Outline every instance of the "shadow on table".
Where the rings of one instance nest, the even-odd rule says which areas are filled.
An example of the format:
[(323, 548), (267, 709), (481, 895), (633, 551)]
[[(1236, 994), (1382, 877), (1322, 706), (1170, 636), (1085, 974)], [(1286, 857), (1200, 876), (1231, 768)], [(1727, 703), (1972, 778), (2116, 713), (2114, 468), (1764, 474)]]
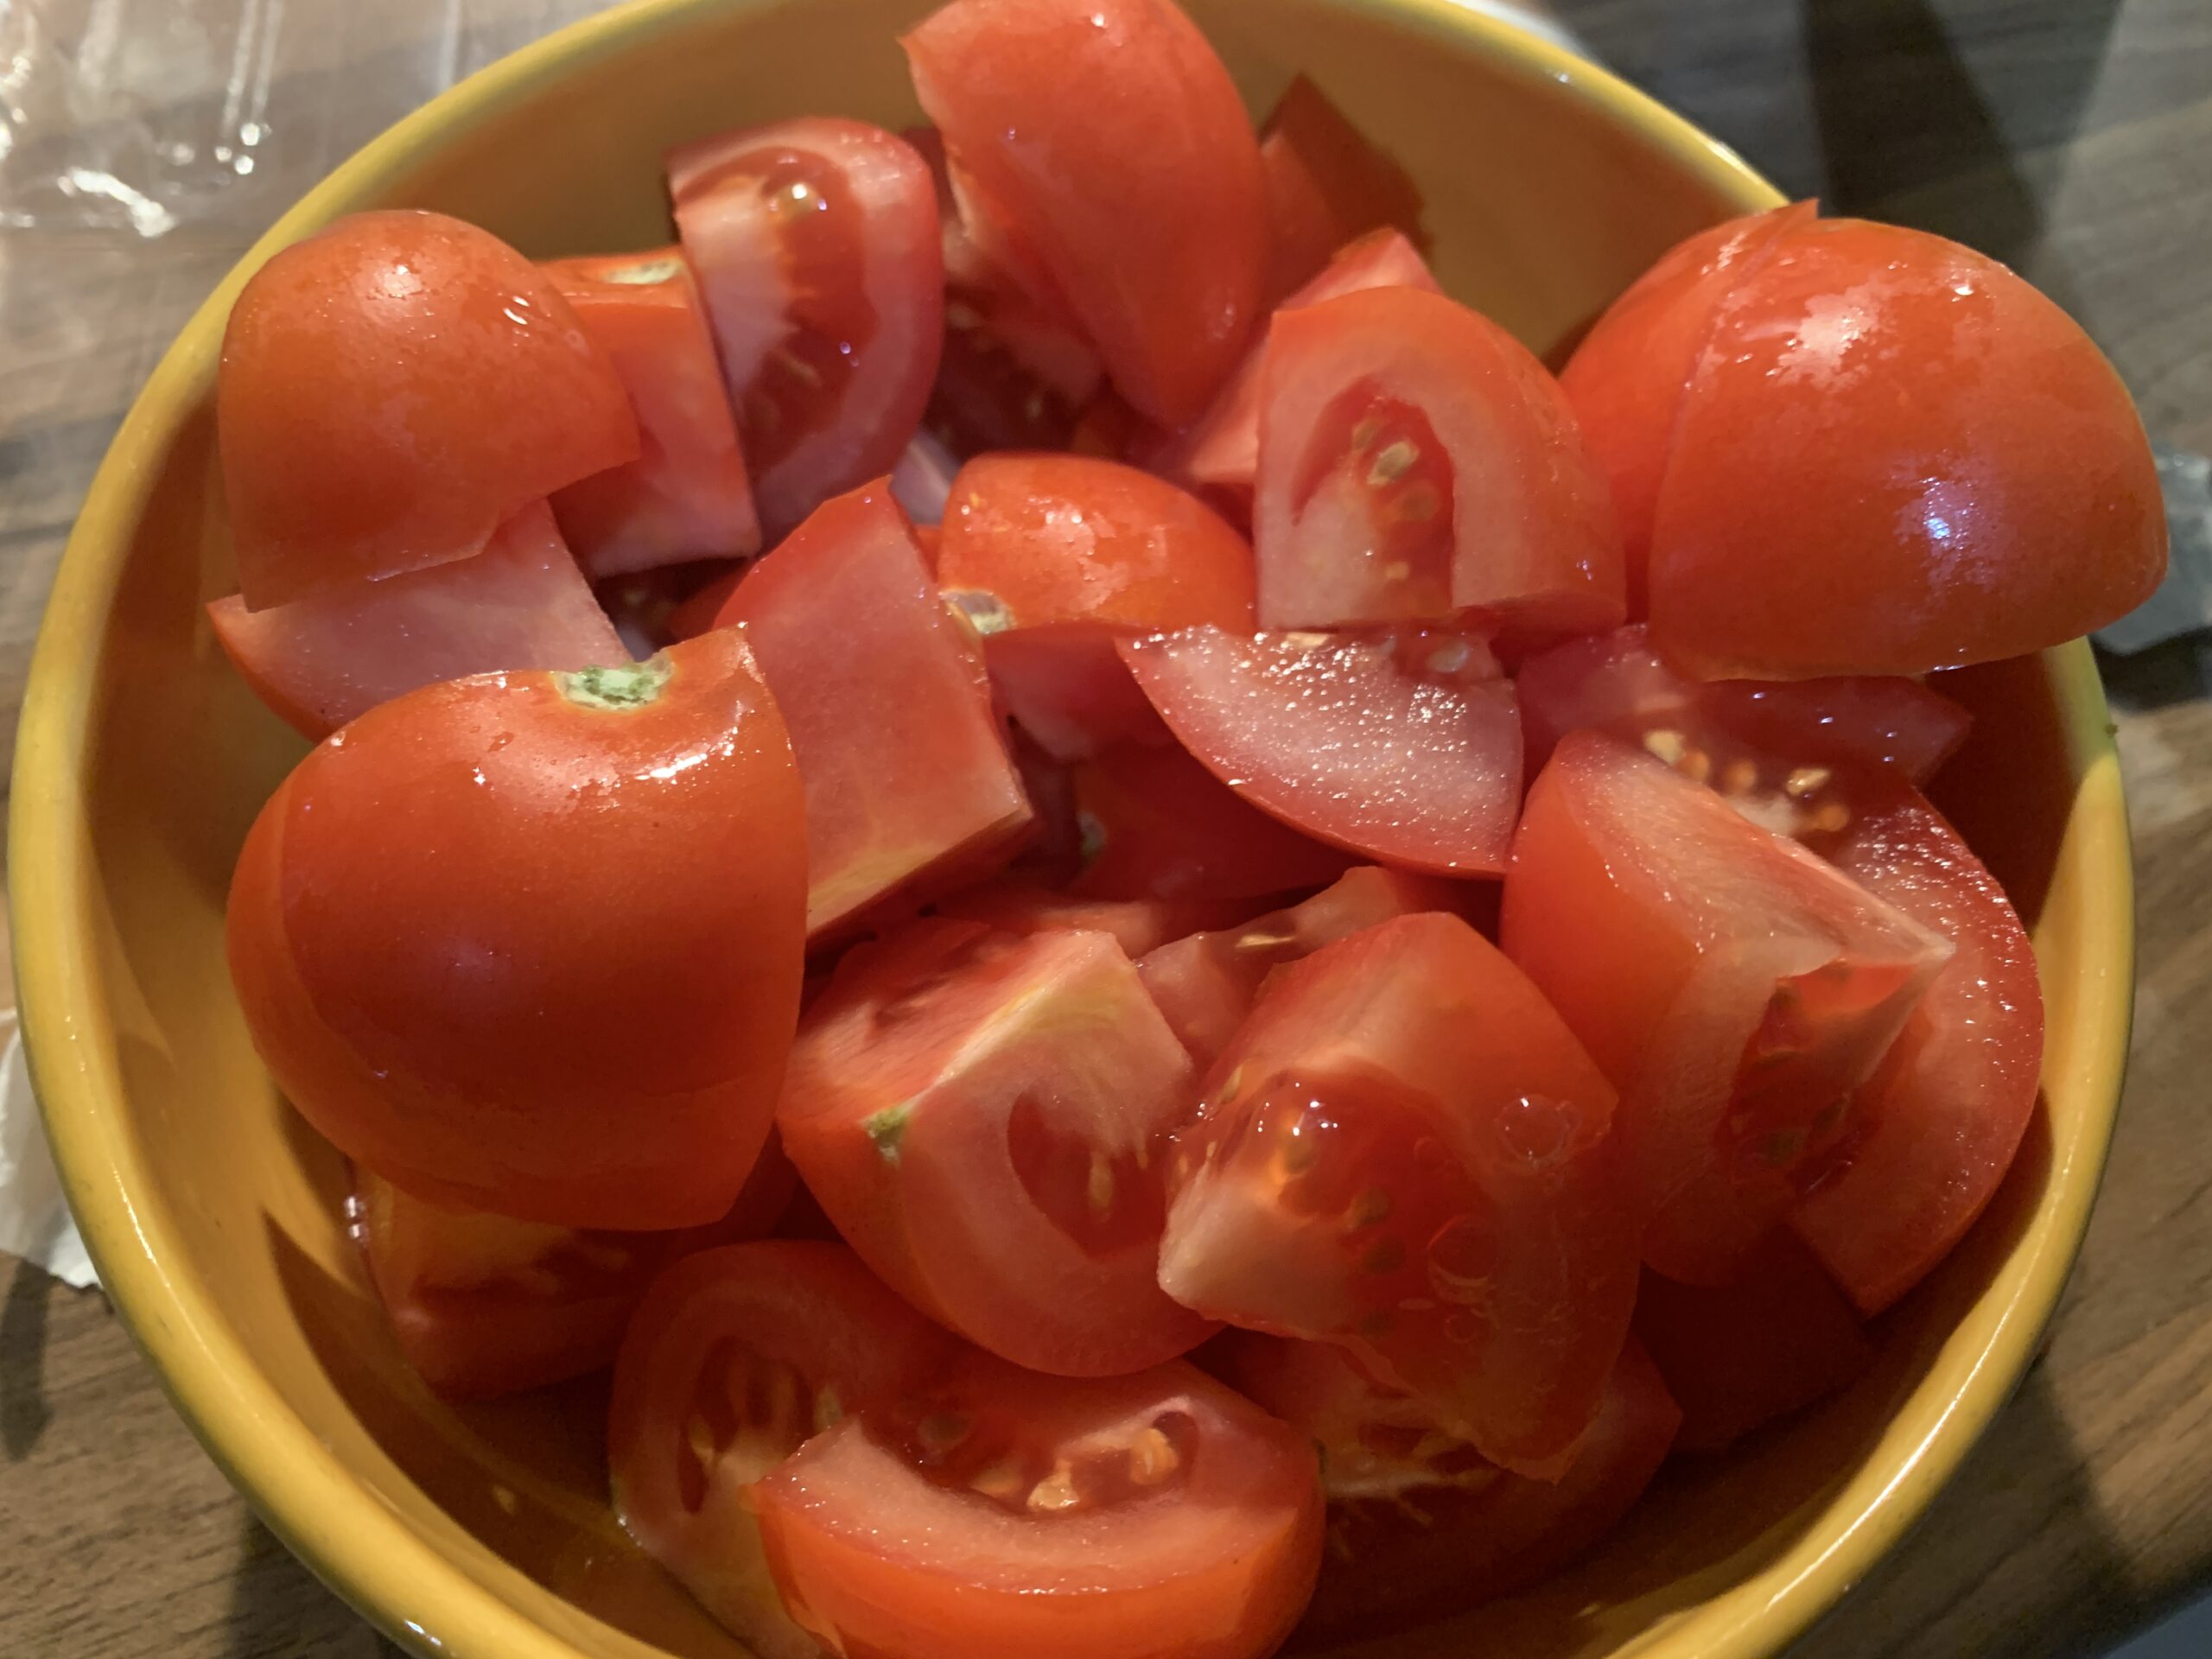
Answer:
[(232, 1587), (227, 1634), (229, 1659), (405, 1659), (400, 1649), (376, 1632), (283, 1548), (270, 1532), (249, 1513)]
[(43, 1373), (48, 1308), (57, 1281), (29, 1262), (16, 1262), (0, 1312), (0, 1447), (10, 1463), (19, 1461), (31, 1453), (53, 1414), (44, 1393)]

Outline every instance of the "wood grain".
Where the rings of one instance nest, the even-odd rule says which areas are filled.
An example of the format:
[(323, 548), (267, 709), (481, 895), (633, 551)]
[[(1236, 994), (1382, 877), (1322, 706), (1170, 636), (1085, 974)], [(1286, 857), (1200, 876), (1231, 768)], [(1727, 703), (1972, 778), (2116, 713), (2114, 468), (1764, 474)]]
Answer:
[[(1805, 1659), (1897, 1659), (1924, 1655), (2070, 1656), (2142, 1623), (2212, 1574), (2212, 1144), (2202, 1121), (2212, 1039), (2212, 651), (2186, 641), (2108, 668), (2133, 810), (2141, 890), (2141, 984), (2132, 1076), (2102, 1201), (2046, 1356), (1922, 1529), (1802, 1644)], [(2154, 435), (2212, 451), (2212, 6), (2185, 0), (1567, 0), (1554, 6), (1601, 56), (1748, 155), (1791, 192), (1951, 234), (2014, 263), (2081, 317), (2121, 367)], [(243, 245), (306, 185), (450, 69), (464, 71), (589, 5), (589, 0), (474, 0), (468, 5), (251, 0), (246, 29), (221, 52), (156, 60), (158, 125), (208, 146), (257, 123), (251, 174), (148, 161), (115, 107), (31, 112), (0, 165), (0, 209), (31, 204), (41, 225), (0, 230), (0, 726), (8, 751), (30, 640), (64, 534), (114, 425), (164, 342)], [(0, 1268), (0, 1652), (33, 1656), (364, 1659), (391, 1651), (275, 1544), (195, 1445), (102, 1300), (11, 1262)], [(40, 193), (40, 168), (88, 130), (194, 216), (156, 241), (92, 222), (98, 206)], [(43, 23), (40, 51), (101, 51), (97, 26), (226, 9), (135, 0), (39, 0), (0, 11), (0, 32)], [(224, 84), (233, 63), (267, 65), (233, 97)], [(449, 17), (462, 26), (448, 45), (430, 33)]]

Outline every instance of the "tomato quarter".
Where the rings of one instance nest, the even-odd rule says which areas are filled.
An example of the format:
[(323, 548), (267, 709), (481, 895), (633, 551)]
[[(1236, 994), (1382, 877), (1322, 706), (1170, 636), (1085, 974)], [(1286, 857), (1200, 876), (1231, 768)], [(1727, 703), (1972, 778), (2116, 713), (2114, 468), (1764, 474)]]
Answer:
[(1311, 79), (1300, 73), (1291, 83), (1267, 121), (1260, 147), (1270, 228), (1269, 296), (1289, 295), (1313, 278), (1348, 244), (1367, 232), (1390, 229), (1425, 248), (1427, 242), (1421, 227), (1424, 204), (1419, 188), (1403, 168), (1365, 138)]

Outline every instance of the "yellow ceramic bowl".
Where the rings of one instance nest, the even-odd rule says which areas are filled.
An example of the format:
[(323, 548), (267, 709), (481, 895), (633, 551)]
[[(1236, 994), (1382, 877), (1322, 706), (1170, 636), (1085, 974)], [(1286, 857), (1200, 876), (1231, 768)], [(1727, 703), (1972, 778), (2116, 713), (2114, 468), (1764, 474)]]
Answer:
[[(435, 1402), (399, 1361), (340, 1223), (341, 1161), (281, 1104), (251, 1048), (224, 971), (220, 920), (232, 862), (253, 811), (300, 751), (226, 669), (200, 606), (234, 586), (213, 465), (210, 397), (223, 322), (243, 278), (272, 251), (358, 207), (416, 205), (467, 216), (538, 256), (637, 247), (667, 239), (658, 159), (669, 143), (716, 128), (819, 111), (901, 124), (917, 118), (893, 36), (924, 0), (650, 0), (597, 16), (499, 63), (389, 131), (312, 193), (228, 276), (162, 361), (112, 446), (68, 548), (39, 645), (22, 729), (10, 822), (17, 971), (31, 1055), (67, 1192), (112, 1297), (208, 1448), (289, 1545), (394, 1638), (456, 1659), (732, 1654), (737, 1649), (623, 1540), (605, 1504), (594, 1389), (465, 1411)], [(2050, 1013), (2045, 1109), (1993, 1211), (1934, 1281), (1884, 1322), (1884, 1363), (1855, 1393), (1707, 1470), (1671, 1473), (1603, 1553), (1530, 1598), (1372, 1649), (1398, 1656), (1770, 1655), (1842, 1594), (1923, 1510), (2022, 1375), (2078, 1245), (2105, 1154), (2120, 1084), (2131, 991), (2131, 878), (2118, 772), (2090, 654), (2081, 645), (1955, 679), (1981, 717), (1969, 751), (1948, 776), (1949, 804), (2033, 918)], [(1420, 179), (1448, 287), (1548, 351), (1687, 232), (1777, 198), (1730, 153), (1608, 75), (1444, 0), (1192, 0), (1256, 110), (1306, 69)]]

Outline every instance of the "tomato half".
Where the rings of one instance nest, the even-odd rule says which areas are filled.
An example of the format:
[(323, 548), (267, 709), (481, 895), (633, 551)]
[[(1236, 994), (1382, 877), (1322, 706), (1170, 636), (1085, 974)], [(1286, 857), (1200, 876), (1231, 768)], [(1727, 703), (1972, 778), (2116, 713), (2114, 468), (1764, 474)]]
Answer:
[(1789, 841), (1746, 821), (1715, 793), (1617, 740), (1585, 731), (1563, 741), (1528, 796), (1505, 886), (1501, 937), (1506, 950), (1542, 989), (1621, 1092), (1623, 1147), (1645, 1224), (1644, 1259), (1669, 1275), (1692, 1283), (1724, 1284), (1740, 1275), (1796, 1197), (1795, 1181), (1845, 1129), (1849, 1096), (1880, 1060), (1952, 950), (1948, 940)]
[(1077, 765), (1071, 772), (1083, 864), (1071, 890), (1084, 896), (1107, 899), (1231, 899), (1262, 896), (1323, 885), (1341, 874), (1351, 861), (1341, 851), (1313, 840), (1254, 807), (1181, 748), (1121, 746)]
[(1647, 574), (1653, 518), (1679, 413), (1723, 300), (1746, 272), (1764, 258), (1787, 228), (1816, 216), (1815, 203), (1802, 201), (1726, 222), (1692, 236), (1669, 251), (1605, 310), (1577, 347), (1559, 377), (1587, 444), (1605, 467), (1622, 538), (1630, 616), (1640, 619), (1647, 609)]
[(1515, 697), (1482, 636), (1437, 629), (1406, 629), (1387, 637), (1300, 632), (1243, 635), (1204, 626), (1122, 643), (1122, 657), (1174, 735), (1240, 797), (1312, 836), (1369, 858), (1441, 874), (1500, 874), (1505, 867), (1521, 792), (1521, 733)]
[(1517, 1476), (1490, 1462), (1408, 1395), (1376, 1384), (1341, 1348), (1237, 1333), (1224, 1363), (1227, 1380), (1321, 1447), (1328, 1532), (1319, 1584), (1300, 1632), (1319, 1642), (1373, 1636), (1455, 1613), (1513, 1592), (1556, 1571), (1591, 1548), (1627, 1514), (1664, 1460), (1682, 1418), (1651, 1359), (1631, 1337), (1607, 1380), (1599, 1412), (1557, 1482)]
[(1203, 930), (1231, 928), (1252, 916), (1256, 900), (1142, 899), (1124, 901), (1087, 899), (1003, 877), (944, 897), (931, 906), (934, 915), (981, 923), (995, 930), (1021, 935), (1055, 931), (1096, 931), (1110, 935), (1132, 960)]
[(636, 461), (569, 485), (552, 501), (563, 531), (587, 571), (596, 579), (702, 558), (747, 556), (760, 550), (761, 537), (747, 468), (701, 297), (680, 248), (671, 246), (644, 254), (558, 260), (543, 267), (620, 375), (637, 416), (642, 452)]
[(926, 161), (899, 137), (858, 121), (815, 117), (725, 133), (681, 146), (668, 156), (669, 182), (679, 234), (706, 302), (763, 525), (771, 541), (782, 537), (822, 500), (888, 473), (918, 424), (937, 368), (944, 324), (943, 269), (935, 193)]
[[(1268, 337), (1262, 334), (1203, 416), (1166, 450), (1158, 461), (1162, 473), (1192, 483), (1249, 492), (1257, 472), (1263, 371)], [(1299, 309), (1345, 294), (1386, 287), (1406, 287), (1440, 294), (1441, 289), (1414, 243), (1397, 231), (1380, 231), (1343, 247), (1323, 270), (1281, 301), (1278, 310)]]
[(1440, 295), (1402, 287), (1365, 289), (1280, 314), (1271, 325), (1263, 372), (1254, 520), (1261, 621), (1266, 627), (1306, 628), (1435, 618), (1471, 608), (1518, 631), (1575, 632), (1614, 626), (1625, 616), (1620, 551), (1604, 474), (1584, 445), (1559, 386), (1528, 350), (1495, 324)]
[(1001, 860), (1031, 827), (1032, 815), (995, 721), (982, 667), (931, 580), (906, 519), (881, 483), (826, 503), (776, 550), (753, 566), (715, 620), (719, 628), (742, 622), (788, 723), (806, 794), (810, 887), (807, 928), (814, 941), (840, 930), (887, 896), (971, 879)]
[(309, 753), (264, 805), (247, 837), (231, 888), (226, 931), (231, 973), (256, 1046), (293, 1105), (344, 1153), (396, 1184), (433, 1200), (566, 1226), (646, 1229), (706, 1224), (728, 1211), (762, 1148), (797, 1017), (806, 887), (804, 804), (786, 731), (741, 633), (728, 630), (676, 646), (648, 663), (579, 672), (492, 674), (426, 687), (372, 709)]
[(951, 1365), (959, 1344), (877, 1281), (847, 1248), (831, 1243), (773, 1241), (730, 1246), (688, 1256), (656, 1279), (630, 1325), (616, 1362), (607, 1433), (613, 1504), (626, 1528), (718, 1619), (762, 1659), (819, 1659), (814, 1640), (788, 1619), (766, 1564), (755, 1513), (756, 1484), (810, 1438), (857, 1412), (908, 1398)]
[(1198, 415), (1238, 358), (1262, 303), (1268, 252), (1267, 207), (1257, 143), (1234, 83), (1203, 35), (1172, 0), (953, 0), (902, 37), (919, 100), (944, 137), (953, 181), (967, 205), (969, 232), (1014, 256), (1000, 262), (1087, 332), (1117, 387), (1140, 411), (1172, 428)]
[(1300, 73), (1292, 82), (1269, 116), (1261, 136), (1260, 149), (1270, 228), (1269, 296), (1279, 299), (1312, 280), (1347, 244), (1368, 232), (1389, 229), (1425, 247), (1422, 194), (1409, 175), (1397, 162), (1370, 143), (1310, 79)]
[(319, 740), (378, 704), (431, 683), (499, 670), (575, 670), (628, 661), (630, 656), (580, 571), (543, 501), (531, 504), (500, 526), (480, 554), (378, 582), (350, 584), (252, 612), (237, 594), (207, 607), (215, 637), (241, 676), (270, 709), (310, 740)]
[(1263, 1659), (1288, 1633), (1313, 1587), (1321, 1548), (1322, 1506), (1312, 1445), (1221, 1384), (1185, 1363), (1097, 1380), (1046, 1379), (979, 1355), (956, 1370), (917, 1412), (855, 1418), (813, 1440), (754, 1490), (769, 1559), (793, 1617), (836, 1653), (910, 1659), (972, 1659), (980, 1655), (1052, 1655), (1054, 1659)]
[(1177, 1135), (1174, 1184), (1160, 1259), (1160, 1283), (1185, 1306), (1245, 1328), (1347, 1345), (1370, 1371), (1414, 1395), (1491, 1459), (1524, 1473), (1555, 1478), (1593, 1417), (1628, 1330), (1637, 1276), (1634, 1237), (1613, 1156), (1613, 1090), (1529, 979), (1459, 918), (1421, 913), (1381, 923), (1282, 968), (1207, 1075), (1199, 1120)]
[(2002, 265), (1936, 236), (1899, 227), (1844, 219), (1797, 221), (1724, 298), (1677, 423), (1654, 519), (1650, 573), (1652, 640), (1671, 659), (1703, 677), (1909, 672), (2018, 655), (2075, 638), (2125, 614), (2153, 592), (2166, 569), (2166, 521), (2152, 453), (2123, 383), (2084, 333), (2061, 308)]
[(1765, 1424), (1843, 1390), (1869, 1370), (1876, 1352), (1848, 1301), (1808, 1250), (1783, 1230), (1764, 1240), (1750, 1273), (1736, 1284), (1719, 1288), (1694, 1287), (1646, 1272), (1638, 1300), (1634, 1329), (1655, 1360), (1683, 1415), (1679, 1444), (1685, 1451), (1719, 1452)]
[(709, 1226), (670, 1231), (583, 1231), (441, 1205), (409, 1195), (365, 1168), (357, 1170), (351, 1215), (374, 1285), (406, 1359), (435, 1391), (450, 1399), (480, 1399), (543, 1386), (598, 1370), (612, 1361), (632, 1312), (653, 1275), (665, 1264), (700, 1249), (764, 1236), (774, 1226), (798, 1187), (797, 1173), (772, 1135), (728, 1214)]
[(353, 214), (273, 256), (241, 289), (226, 325), (216, 393), (217, 434), (243, 602), (255, 610), (359, 581), (384, 578), (476, 554), (503, 520), (561, 486), (639, 456), (639, 430), (620, 379), (550, 278), (488, 232), (438, 213), (388, 211)]
[(2044, 1043), (2044, 1012), (2032, 945), (2004, 892), (1938, 812), (1920, 797), (1902, 787), (1857, 819), (1831, 853), (1841, 868), (1874, 893), (1955, 943), (1956, 952), (1937, 976), (1881, 1065), (1854, 1100), (1851, 1124), (1830, 1160), (1834, 1166), (1791, 1213), (1792, 1224), (1866, 1315), (1884, 1310), (1917, 1282), (1973, 1224), (2011, 1165), (2035, 1106)]
[(1194, 1347), (1211, 1327), (1162, 1294), (1154, 1276), (1162, 1217), (1166, 1132), (1188, 1108), (1193, 1071), (1119, 946), (1105, 933), (1048, 931), (1023, 938), (941, 918), (924, 921), (849, 954), (804, 1021), (778, 1114), (788, 1150), (818, 1200), (868, 1262), (918, 1306), (987, 1349), (1033, 1369), (1064, 1375), (1107, 1375), (1155, 1363)]
[(1458, 912), (1464, 903), (1464, 890), (1451, 883), (1394, 870), (1364, 867), (1348, 871), (1329, 887), (1303, 902), (1243, 922), (1182, 930), (1135, 952), (1140, 976), (1169, 1026), (1200, 1066), (1209, 1065), (1229, 1044), (1274, 969), (1332, 943), (1398, 916), (1431, 911)]

